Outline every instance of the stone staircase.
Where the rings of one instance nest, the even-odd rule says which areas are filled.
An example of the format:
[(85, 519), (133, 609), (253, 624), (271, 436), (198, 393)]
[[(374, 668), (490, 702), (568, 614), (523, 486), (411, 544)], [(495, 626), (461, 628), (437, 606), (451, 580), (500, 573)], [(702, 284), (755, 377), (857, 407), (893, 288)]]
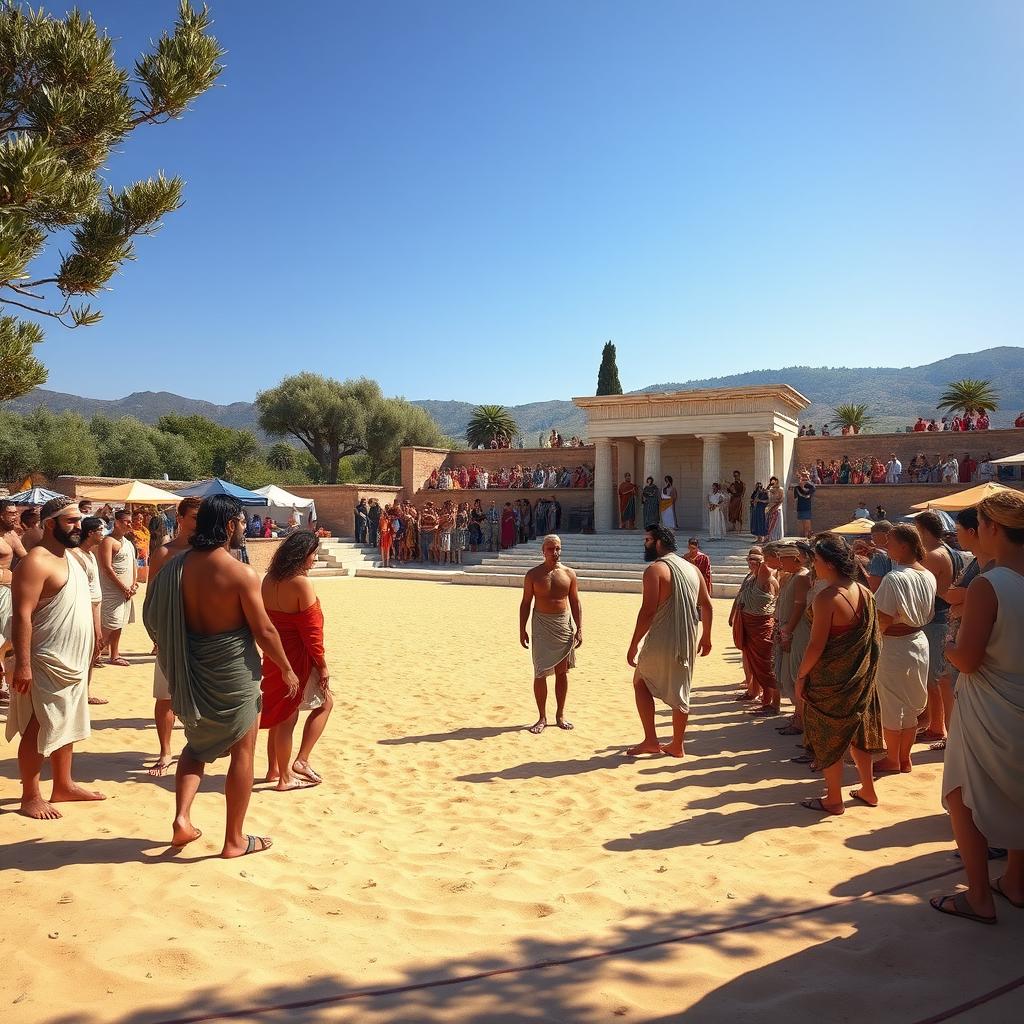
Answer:
[[(581, 590), (639, 593), (642, 589), (642, 577), (646, 564), (643, 557), (643, 534), (639, 531), (620, 531), (615, 533), (562, 535), (562, 561), (576, 571)], [(677, 535), (681, 553), (685, 552), (685, 541), (690, 536), (698, 536), (703, 550), (712, 561), (713, 596), (717, 598), (733, 598), (746, 574), (746, 554), (754, 539), (750, 534), (733, 534), (720, 541), (711, 541), (701, 534), (680, 531)], [(466, 566), (464, 572), (452, 582), (468, 585), (501, 585), (521, 587), (526, 572), (542, 560), (541, 541), (537, 540), (500, 553), (487, 555), (480, 566)]]
[[(525, 573), (542, 560), (540, 539), (500, 553), (464, 553), (465, 563), (460, 566), (437, 566), (418, 563), (380, 567), (377, 549), (336, 538), (321, 540), (319, 560), (334, 573), (361, 577), (429, 580), (467, 585), (522, 587)], [(620, 532), (606, 534), (562, 534), (562, 560), (577, 572), (581, 590), (639, 593), (642, 589), (643, 559), (643, 535), (640, 531)], [(750, 534), (734, 534), (721, 541), (710, 541), (698, 534), (702, 547), (711, 559), (714, 597), (733, 598), (746, 573), (745, 554), (754, 540)], [(678, 538), (684, 551), (688, 531), (679, 531)]]

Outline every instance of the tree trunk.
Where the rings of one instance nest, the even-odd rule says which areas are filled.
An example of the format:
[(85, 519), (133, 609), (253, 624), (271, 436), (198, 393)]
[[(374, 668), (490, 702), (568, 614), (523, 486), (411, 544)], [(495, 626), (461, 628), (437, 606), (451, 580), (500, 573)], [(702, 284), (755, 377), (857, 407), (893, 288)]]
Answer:
[(327, 473), (328, 483), (333, 484), (337, 483), (340, 459), (339, 445), (333, 444), (330, 447), (328, 463), (325, 467)]

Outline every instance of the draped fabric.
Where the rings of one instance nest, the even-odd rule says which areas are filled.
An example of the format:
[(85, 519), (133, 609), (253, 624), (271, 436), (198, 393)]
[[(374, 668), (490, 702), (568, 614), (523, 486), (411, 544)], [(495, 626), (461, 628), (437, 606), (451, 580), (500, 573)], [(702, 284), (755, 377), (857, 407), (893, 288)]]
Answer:
[(624, 482), (619, 487), (618, 491), (620, 518), (622, 522), (633, 522), (636, 518), (636, 500), (637, 488), (635, 484)]
[(32, 634), (30, 658), (32, 685), (27, 693), (12, 692), (6, 727), (6, 739), (11, 740), (28, 728), (34, 715), (39, 725), (37, 748), (39, 754), (47, 756), (64, 746), (88, 738), (90, 734), (87, 680), (94, 649), (93, 615), (87, 576), (82, 564), (75, 557), (65, 557), (69, 576), (63, 587), (49, 599), (41, 601), (32, 614)]
[(737, 523), (742, 525), (743, 513), (743, 498), (745, 494), (745, 484), (741, 481), (734, 480), (727, 489), (729, 495), (728, 514), (728, 520), (730, 524)]
[(571, 669), (575, 667), (575, 632), (569, 609), (556, 613), (543, 613), (534, 609), (531, 621), (531, 648), (535, 680), (543, 678), (552, 673), (558, 665), (567, 660), (567, 668)]
[[(130, 597), (126, 599), (122, 590), (103, 572), (100, 573), (100, 582), (102, 597), (100, 616), (102, 629), (106, 631), (121, 629), (126, 625), (135, 622), (134, 600)], [(117, 579), (126, 587), (131, 586), (135, 573), (136, 551), (130, 539), (126, 536), (119, 541), (119, 550), (112, 556), (112, 568)]]
[(645, 528), (660, 523), (660, 489), (655, 485), (651, 484), (644, 487), (641, 493), (643, 516), (643, 524)]
[(881, 753), (885, 751), (876, 683), (881, 644), (881, 638), (873, 596), (867, 588), (860, 587), (862, 599), (859, 620), (852, 628), (828, 639), (822, 655), (808, 676), (804, 697), (803, 717), (805, 741), (820, 768), (826, 768), (840, 760), (851, 745), (869, 753)]
[(698, 604), (700, 574), (697, 568), (674, 553), (658, 559), (669, 567), (672, 580), (671, 596), (656, 612), (638, 657), (636, 672), (652, 695), (674, 709), (688, 712), (693, 671), (697, 652)]
[(264, 653), (262, 663), (262, 675), (261, 690), (263, 701), (260, 723), (260, 728), (269, 728), (286, 720), (297, 711), (304, 700), (306, 685), (315, 666), (324, 664), (324, 649), (323, 634), (324, 618), (319, 599), (306, 609), (292, 613), (268, 609), (268, 614), (278, 632), (290, 666), (298, 678), (299, 686), (295, 694), (289, 696), (280, 667)]
[(205, 636), (188, 633), (181, 591), (183, 567), (191, 552), (186, 551), (168, 561), (154, 580), (149, 583), (143, 609), (143, 622), (151, 638), (158, 646), (158, 661), (167, 680), (173, 712), (183, 723), (189, 753), (199, 761), (210, 762), (224, 756), (251, 728), (260, 710), (261, 659), (248, 624), (232, 631)]

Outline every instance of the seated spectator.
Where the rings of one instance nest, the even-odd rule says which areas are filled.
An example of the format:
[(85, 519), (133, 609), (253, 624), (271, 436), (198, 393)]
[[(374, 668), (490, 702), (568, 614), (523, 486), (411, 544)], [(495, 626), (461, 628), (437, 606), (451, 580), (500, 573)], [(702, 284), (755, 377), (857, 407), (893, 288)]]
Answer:
[(830, 434), (829, 425), (826, 423), (822, 425), (821, 432), (821, 436), (831, 436)]
[(929, 421), (927, 428), (928, 432), (934, 432), (939, 430), (940, 428), (938, 424), (934, 418)]
[(1024, 428), (1024, 411), (1022, 411), (1014, 421), (1014, 426), (1017, 428)]
[(990, 420), (986, 411), (982, 410), (977, 417), (976, 428), (978, 430), (988, 430), (990, 426)]
[(918, 432), (922, 432), (927, 430), (928, 426), (923, 417), (919, 416), (913, 427), (913, 431)]
[(439, 471), (436, 467), (431, 473), (424, 486), (429, 489), (438, 489), (439, 485)]
[(863, 503), (863, 502), (854, 510), (853, 517), (855, 519), (871, 519), (871, 513)]
[(816, 432), (813, 424), (808, 424), (807, 431), (807, 436), (816, 436)]
[(871, 484), (880, 484), (885, 482), (886, 474), (887, 470), (885, 465), (881, 463), (878, 459), (873, 457), (869, 469), (869, 479)]

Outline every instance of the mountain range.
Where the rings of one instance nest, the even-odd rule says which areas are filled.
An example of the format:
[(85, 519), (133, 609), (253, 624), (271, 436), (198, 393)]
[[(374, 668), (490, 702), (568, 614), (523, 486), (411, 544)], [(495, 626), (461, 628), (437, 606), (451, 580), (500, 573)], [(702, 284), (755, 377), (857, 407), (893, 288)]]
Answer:
[[(871, 367), (863, 368), (798, 366), (754, 371), (722, 377), (658, 384), (641, 389), (639, 393), (777, 383), (788, 383), (812, 402), (802, 419), (819, 425), (831, 419), (833, 407), (843, 402), (864, 403), (873, 419), (868, 431), (901, 430), (919, 415), (930, 418), (936, 414), (935, 404), (949, 382), (966, 377), (992, 380), (1000, 396), (1000, 409), (992, 416), (992, 426), (1008, 426), (1024, 407), (1024, 348), (1004, 346), (955, 356), (917, 367)], [(54, 411), (71, 410), (88, 417), (98, 413), (114, 418), (130, 415), (150, 424), (166, 413), (200, 414), (226, 426), (260, 432), (254, 405), (246, 402), (219, 405), (164, 392), (138, 392), (116, 400), (92, 399), (38, 388), (24, 397), (5, 404), (10, 411), (29, 412), (40, 404)], [(566, 436), (585, 433), (585, 416), (568, 400), (554, 400), (508, 407), (528, 442), (554, 428)], [(414, 402), (430, 413), (449, 437), (462, 437), (475, 403), (461, 401), (419, 400)]]

